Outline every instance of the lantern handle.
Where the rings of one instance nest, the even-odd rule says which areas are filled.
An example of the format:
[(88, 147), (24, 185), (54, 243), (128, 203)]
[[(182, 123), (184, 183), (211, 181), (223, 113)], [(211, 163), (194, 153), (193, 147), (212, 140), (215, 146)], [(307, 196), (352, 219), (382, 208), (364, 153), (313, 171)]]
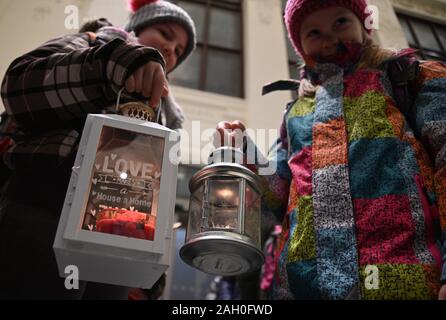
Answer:
[(115, 108), (117, 112), (119, 109), (120, 101), (122, 92), (126, 89), (124, 87), (122, 88), (118, 91), (117, 97), (116, 108)]
[(157, 112), (156, 123), (159, 123), (160, 121), (161, 111), (163, 104), (163, 99), (161, 98), (159, 103), (157, 107)]

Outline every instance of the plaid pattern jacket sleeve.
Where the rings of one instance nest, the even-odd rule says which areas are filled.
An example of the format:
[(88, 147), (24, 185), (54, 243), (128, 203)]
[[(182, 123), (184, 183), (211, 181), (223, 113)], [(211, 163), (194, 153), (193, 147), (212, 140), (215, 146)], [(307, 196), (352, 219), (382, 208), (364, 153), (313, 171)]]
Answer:
[(35, 50), (20, 57), (13, 62), (7, 71), (2, 84), (1, 94), (6, 110), (16, 121), (19, 125), (31, 131), (37, 131), (64, 127), (64, 123), (85, 118), (88, 113), (100, 113), (115, 98), (110, 94), (123, 86), (127, 77), (139, 67), (150, 60), (160, 62), (164, 67), (164, 60), (158, 51), (116, 38), (102, 45), (91, 46), (90, 38), (87, 34), (79, 35), (70, 35), (50, 41)]
[(77, 142), (85, 119), (88, 113), (106, 113), (116, 100), (116, 92), (123, 87), (126, 79), (139, 67), (150, 61), (158, 62), (165, 68), (164, 59), (157, 50), (139, 45), (125, 38), (125, 33), (114, 33), (109, 30), (98, 34), (98, 39), (93, 39), (87, 34), (77, 34), (64, 36), (50, 41), (13, 61), (6, 73), (2, 83), (1, 94), (6, 111), (24, 134), (15, 143), (4, 156), (5, 163), (12, 169), (34, 167), (38, 165), (50, 166), (57, 165), (71, 153)]

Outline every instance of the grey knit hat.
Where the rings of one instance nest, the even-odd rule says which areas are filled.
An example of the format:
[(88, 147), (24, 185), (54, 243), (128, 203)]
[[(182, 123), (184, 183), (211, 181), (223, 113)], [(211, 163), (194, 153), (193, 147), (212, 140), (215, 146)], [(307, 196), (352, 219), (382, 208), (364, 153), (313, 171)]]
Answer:
[(186, 11), (174, 4), (166, 1), (158, 0), (130, 0), (129, 5), (131, 12), (130, 20), (124, 29), (129, 32), (134, 31), (136, 35), (144, 29), (151, 25), (164, 22), (174, 22), (179, 24), (185, 29), (188, 36), (188, 40), (187, 45), (182, 55), (178, 59), (177, 66), (181, 64), (192, 52), (196, 46), (196, 31), (194, 22)]

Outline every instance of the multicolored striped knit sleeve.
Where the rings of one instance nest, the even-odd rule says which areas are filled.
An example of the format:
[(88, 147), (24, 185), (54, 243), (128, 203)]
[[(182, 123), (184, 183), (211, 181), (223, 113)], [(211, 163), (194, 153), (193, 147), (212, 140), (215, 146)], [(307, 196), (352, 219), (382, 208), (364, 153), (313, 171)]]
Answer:
[(442, 281), (446, 281), (446, 65), (440, 62), (433, 61), (425, 62), (420, 65), (420, 75), (416, 84), (418, 91), (418, 96), (414, 103), (415, 121), (415, 131), (420, 136), (425, 148), (431, 153), (435, 169), (434, 175), (433, 190), (428, 190), (433, 192), (432, 196), (437, 200), (439, 215), (438, 219), (441, 229), (440, 241), (442, 242), (443, 252), (443, 264)]
[(125, 81), (135, 70), (149, 61), (157, 61), (165, 68), (164, 59), (157, 50), (126, 41), (121, 38), (116, 38), (104, 44), (96, 45), (92, 44), (88, 34), (76, 34), (61, 37), (50, 41), (38, 48), (16, 59), (10, 66), (7, 71), (2, 84), (1, 93), (6, 110), (20, 126), (29, 131), (34, 133), (43, 131), (63, 129), (69, 123), (82, 123), (88, 113), (99, 113), (110, 105), (116, 98), (116, 90), (124, 85)]
[[(288, 154), (287, 143), (283, 138), (279, 138), (276, 142), (270, 149), (267, 158), (260, 152), (251, 139), (247, 136), (247, 146), (246, 151), (249, 159), (254, 158), (249, 156), (255, 154), (255, 165), (249, 160), (247, 167), (258, 174), (262, 182), (262, 214), (267, 225), (271, 226), (282, 221), (287, 211), (291, 177), (291, 172), (288, 163)], [(268, 214), (273, 213), (274, 218)]]

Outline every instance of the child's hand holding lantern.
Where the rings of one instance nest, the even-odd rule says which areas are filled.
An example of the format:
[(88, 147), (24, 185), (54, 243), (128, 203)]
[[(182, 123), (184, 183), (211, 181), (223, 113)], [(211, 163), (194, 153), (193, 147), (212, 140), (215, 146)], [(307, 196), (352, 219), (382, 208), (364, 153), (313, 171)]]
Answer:
[(244, 143), (245, 143), (244, 139), (245, 125), (241, 121), (237, 120), (232, 122), (224, 121), (218, 123), (214, 135), (214, 146), (217, 148), (225, 146), (229, 146), (242, 149), (243, 150)]
[(159, 63), (151, 61), (147, 63), (143, 66), (138, 69), (126, 80), (125, 85), (127, 92), (132, 93), (141, 93), (145, 97), (150, 98), (149, 103), (150, 107), (154, 108), (160, 103), (161, 97), (165, 97), (169, 94), (168, 83), (163, 68)]

